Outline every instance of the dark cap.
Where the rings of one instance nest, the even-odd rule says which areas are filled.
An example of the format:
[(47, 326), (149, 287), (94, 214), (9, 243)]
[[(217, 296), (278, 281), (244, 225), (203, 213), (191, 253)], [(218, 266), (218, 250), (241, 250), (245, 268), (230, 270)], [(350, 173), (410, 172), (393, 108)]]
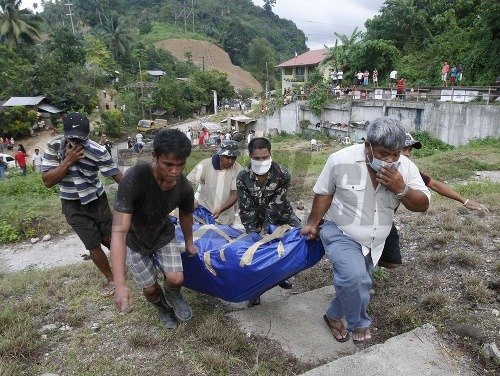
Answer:
[(90, 128), (89, 121), (87, 117), (79, 113), (70, 113), (63, 119), (64, 134), (66, 138), (76, 138), (84, 140), (87, 140), (90, 132)]
[(412, 137), (410, 133), (406, 133), (405, 147), (412, 147), (416, 149), (421, 149), (422, 147), (422, 146), (421, 142), (416, 140)]
[(230, 140), (223, 140), (221, 143), (220, 147), (218, 150), (218, 154), (222, 156), (230, 156), (235, 157), (240, 155), (240, 151), (238, 149), (238, 142)]

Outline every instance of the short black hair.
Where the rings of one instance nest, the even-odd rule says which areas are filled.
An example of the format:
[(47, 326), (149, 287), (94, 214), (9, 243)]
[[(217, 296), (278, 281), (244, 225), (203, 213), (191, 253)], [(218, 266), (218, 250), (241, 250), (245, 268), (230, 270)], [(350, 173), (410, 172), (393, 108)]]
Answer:
[(253, 151), (254, 150), (265, 149), (269, 149), (267, 150), (271, 151), (271, 142), (266, 138), (260, 137), (252, 139), (249, 143), (248, 146), (249, 155), (251, 155)]
[(157, 133), (153, 141), (153, 149), (156, 156), (173, 154), (176, 159), (187, 159), (191, 152), (191, 143), (187, 136), (181, 131), (177, 129), (164, 129)]

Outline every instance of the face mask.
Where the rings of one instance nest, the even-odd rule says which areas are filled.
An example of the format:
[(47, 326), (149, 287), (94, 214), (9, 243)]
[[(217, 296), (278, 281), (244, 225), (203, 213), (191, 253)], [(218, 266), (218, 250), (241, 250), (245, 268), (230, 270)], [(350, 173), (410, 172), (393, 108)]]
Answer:
[(253, 172), (258, 175), (262, 175), (266, 174), (269, 170), (271, 166), (272, 160), (271, 156), (268, 160), (260, 161), (255, 160), (251, 159), (251, 167)]
[(369, 164), (369, 165), (375, 172), (380, 173), (381, 169), (381, 167), (392, 168), (393, 166), (397, 169), (400, 163), (399, 161), (393, 162), (386, 162), (381, 160), (374, 157), (373, 150), (371, 145), (370, 143), (370, 147), (372, 154), (372, 160)]

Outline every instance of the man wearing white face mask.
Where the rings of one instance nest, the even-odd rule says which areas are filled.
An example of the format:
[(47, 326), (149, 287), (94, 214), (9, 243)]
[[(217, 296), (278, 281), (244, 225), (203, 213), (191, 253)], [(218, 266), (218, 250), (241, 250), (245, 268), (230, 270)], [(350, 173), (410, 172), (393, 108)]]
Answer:
[[(291, 176), (289, 172), (284, 166), (272, 161), (271, 154), (271, 142), (265, 138), (253, 138), (248, 145), (248, 150), (251, 161), (250, 165), (239, 172), (236, 183), (241, 221), (247, 233), (252, 232), (265, 233), (269, 225), (280, 225), (287, 224), (294, 227), (302, 225), (299, 218), (295, 214), (287, 196), (287, 192), (290, 184)], [(281, 282), (279, 286), (286, 289), (292, 288), (292, 283), (286, 280)], [(260, 297), (251, 302), (254, 306), (260, 304)]]
[(248, 149), (251, 163), (238, 174), (237, 183), (238, 203), (241, 221), (247, 232), (255, 232), (264, 233), (270, 225), (279, 225), (288, 224), (292, 226), (300, 226), (300, 220), (295, 214), (287, 196), (287, 192), (290, 184), (291, 176), (289, 172), (284, 166), (272, 161), (271, 154), (271, 142), (265, 138), (254, 138), (248, 145)]
[[(408, 210), (420, 212), (428, 209), (431, 194), (424, 183), (416, 166), (407, 158), (400, 154), (405, 145), (405, 131), (400, 122), (389, 118), (379, 118), (369, 124), (365, 143), (351, 146), (330, 155), (313, 189), (315, 193), (312, 210), (307, 223), (300, 232), (310, 239), (320, 237), (327, 256), (333, 267), (334, 283), (336, 295), (323, 317), (336, 341), (344, 342), (349, 339), (349, 331), (353, 332), (353, 343), (362, 344), (371, 339), (371, 320), (367, 313), (370, 297), (373, 270), (381, 255), (385, 240), (390, 232), (395, 210), (402, 203)], [(343, 317), (348, 324), (344, 327)]]

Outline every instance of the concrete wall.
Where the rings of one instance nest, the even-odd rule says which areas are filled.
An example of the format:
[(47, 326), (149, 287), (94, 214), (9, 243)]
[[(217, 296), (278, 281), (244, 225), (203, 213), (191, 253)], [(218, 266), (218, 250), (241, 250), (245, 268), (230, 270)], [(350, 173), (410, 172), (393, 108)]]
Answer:
[[(361, 124), (382, 116), (394, 117), (401, 121), (408, 131), (428, 131), (435, 137), (451, 145), (457, 146), (466, 144), (472, 139), (477, 138), (481, 139), (489, 136), (500, 137), (500, 106), (470, 103), (418, 102), (384, 101), (369, 100), (341, 103), (332, 103), (325, 107), (322, 119), (313, 115), (307, 109), (305, 102), (297, 101), (286, 106), (271, 116), (258, 119), (256, 128), (267, 134), (273, 128), (291, 133), (300, 131), (299, 120), (308, 119), (312, 123), (307, 129), (312, 130), (317, 129), (315, 125), (320, 122), (333, 136), (349, 135), (353, 141), (358, 140), (367, 133)], [(336, 123), (344, 124), (344, 127), (335, 126)]]

